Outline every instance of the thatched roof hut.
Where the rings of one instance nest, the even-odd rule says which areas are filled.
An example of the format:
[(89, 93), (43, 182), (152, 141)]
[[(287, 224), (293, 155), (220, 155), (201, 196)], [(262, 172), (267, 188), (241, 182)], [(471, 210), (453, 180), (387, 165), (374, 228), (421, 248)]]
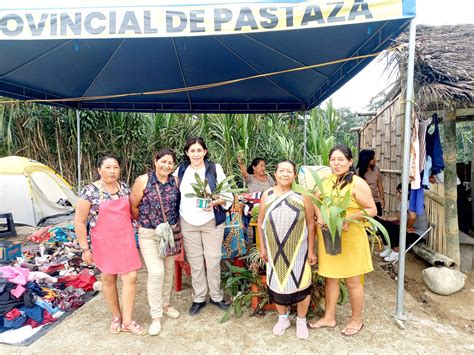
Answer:
[[(456, 166), (456, 122), (468, 120), (474, 123), (474, 25), (436, 26), (427, 26), (419, 25), (416, 29), (414, 80), (414, 110), (419, 118), (427, 118), (434, 111), (442, 118), (444, 137), (443, 145), (445, 166), (444, 175), (444, 184), (438, 184), (425, 193), (425, 204), (429, 221), (436, 227), (429, 242), (430, 247), (454, 259), (458, 267), (460, 263), (460, 253), (457, 211)], [(391, 50), (387, 51), (388, 64), (387, 69), (392, 75), (396, 74), (397, 79), (380, 112), (361, 129), (359, 139), (360, 147), (370, 147), (376, 150), (383, 175), (385, 194), (389, 196), (387, 210), (394, 211), (395, 201), (393, 194), (396, 185), (400, 182), (402, 170), (403, 129), (405, 101), (406, 72), (408, 57), (408, 31), (395, 40)], [(471, 161), (471, 186), (474, 191), (474, 169)]]
[[(467, 24), (463, 25), (427, 26), (417, 26), (415, 60), (415, 71), (414, 82), (415, 102), (419, 109), (426, 111), (441, 109), (445, 106), (453, 106), (457, 108), (463, 108), (474, 107), (474, 25)], [(389, 96), (389, 100), (397, 96), (406, 84), (406, 68), (408, 57), (408, 33), (404, 32), (394, 43), (392, 50), (388, 52), (389, 69), (393, 74), (394, 70), (399, 72), (398, 80)]]

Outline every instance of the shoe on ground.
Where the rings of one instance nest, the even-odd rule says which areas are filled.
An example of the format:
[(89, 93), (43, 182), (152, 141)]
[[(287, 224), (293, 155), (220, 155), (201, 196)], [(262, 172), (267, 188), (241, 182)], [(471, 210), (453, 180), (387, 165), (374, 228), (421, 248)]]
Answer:
[(122, 323), (121, 318), (117, 317), (116, 317), (112, 319), (112, 322), (109, 328), (109, 332), (112, 334), (117, 334), (121, 332), (122, 330), (121, 321)]
[(399, 257), (399, 253), (392, 250), (390, 254), (386, 257), (384, 259), (385, 261), (389, 262), (393, 262), (397, 260), (398, 260)]
[(215, 301), (211, 299), (210, 298), (210, 303), (216, 306), (222, 310), (226, 311), (230, 306), (229, 304), (226, 304), (224, 300), (219, 301)]
[(385, 248), (381, 253), (379, 253), (380, 258), (381, 257), (384, 258), (390, 255), (390, 254), (392, 250), (390, 248), (386, 247)]
[(273, 334), (276, 336), (281, 336), (285, 333), (286, 329), (290, 327), (291, 324), (288, 318), (289, 317), (280, 317), (279, 315), (277, 323), (274, 325), (273, 330)]
[(163, 313), (170, 318), (175, 319), (176, 319), (180, 316), (180, 312), (176, 309), (173, 307), (169, 306), (167, 309), (163, 309)]
[(158, 335), (161, 331), (161, 321), (159, 320), (153, 320), (149, 327), (148, 333), (150, 334), (148, 335), (154, 336)]
[(297, 317), (296, 320), (296, 337), (299, 339), (308, 339), (309, 335), (306, 318), (301, 318)]
[(189, 315), (194, 316), (200, 313), (202, 309), (206, 306), (206, 302), (193, 302), (191, 307), (189, 311)]

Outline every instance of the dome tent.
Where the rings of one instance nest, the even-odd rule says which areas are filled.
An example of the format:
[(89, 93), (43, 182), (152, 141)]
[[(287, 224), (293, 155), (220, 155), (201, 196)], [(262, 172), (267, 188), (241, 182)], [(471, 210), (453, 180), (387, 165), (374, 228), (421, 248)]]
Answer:
[(73, 212), (77, 197), (72, 190), (70, 185), (58, 174), (52, 169), (36, 161), (24, 157), (12, 156), (0, 158), (0, 212), (6, 213), (11, 212), (15, 223), (36, 226), (46, 219), (50, 217), (69, 214)]

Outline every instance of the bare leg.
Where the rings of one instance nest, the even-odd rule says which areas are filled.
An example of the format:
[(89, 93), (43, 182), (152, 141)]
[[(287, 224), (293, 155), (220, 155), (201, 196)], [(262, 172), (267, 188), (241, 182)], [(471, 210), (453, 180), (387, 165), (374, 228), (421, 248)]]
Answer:
[(133, 271), (128, 273), (121, 275), (121, 279), (123, 284), (122, 289), (123, 318), (123, 324), (127, 325), (131, 323), (133, 319), (132, 314), (133, 316), (133, 309), (135, 300), (136, 290), (136, 286), (137, 272)]
[(362, 315), (364, 304), (364, 290), (360, 280), (360, 275), (353, 277), (345, 279), (349, 292), (352, 314), (351, 318), (349, 322), (345, 327), (342, 332), (347, 335), (352, 335), (358, 332), (358, 331), (363, 325)]
[(308, 295), (304, 300), (297, 303), (297, 316), (300, 318), (305, 318), (307, 313), (310, 302), (310, 296)]
[(306, 316), (310, 301), (310, 296), (308, 295), (305, 299), (297, 303), (297, 307), (296, 330), (296, 335), (298, 339), (307, 339), (309, 336), (309, 332), (308, 332)]
[(117, 275), (105, 274), (101, 274), (102, 284), (102, 292), (110, 310), (111, 310), (113, 318), (117, 318), (122, 319), (122, 316), (119, 303), (117, 288)]
[(286, 329), (290, 326), (290, 322), (288, 318), (287, 306), (276, 304), (276, 308), (278, 313), (278, 320), (276, 324), (274, 325), (273, 330), (273, 334), (277, 336), (280, 336), (284, 334)]
[(275, 304), (277, 311), (279, 315), (286, 315), (288, 313), (287, 310), (287, 306)]
[(325, 312), (322, 318), (319, 319), (310, 323), (310, 327), (314, 329), (325, 327), (335, 327), (336, 323), (335, 315), (337, 302), (339, 295), (340, 290), (339, 283), (339, 279), (331, 278), (325, 278)]

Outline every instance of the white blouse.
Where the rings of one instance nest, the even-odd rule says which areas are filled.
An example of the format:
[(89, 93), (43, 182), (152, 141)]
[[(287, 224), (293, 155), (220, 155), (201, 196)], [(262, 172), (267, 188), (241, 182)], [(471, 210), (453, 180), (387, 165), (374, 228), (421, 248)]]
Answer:
[[(199, 169), (195, 169), (190, 166), (188, 166), (184, 174), (180, 183), (181, 200), (179, 212), (181, 217), (188, 223), (195, 226), (200, 226), (205, 224), (214, 219), (214, 212), (211, 210), (207, 211), (201, 208), (198, 208), (196, 204), (196, 197), (189, 198), (184, 195), (191, 193), (195, 193), (190, 183), (195, 183), (195, 173), (199, 174), (200, 178), (204, 180), (205, 176), (205, 166)], [(217, 183), (218, 183), (225, 179), (226, 177), (220, 164), (215, 163), (216, 167)], [(225, 209), (231, 208), (232, 202), (226, 202)], [(232, 194), (229, 193), (224, 194), (228, 199), (232, 200)], [(178, 168), (173, 175), (178, 176)], [(211, 191), (208, 185), (208, 191), (211, 192)]]

